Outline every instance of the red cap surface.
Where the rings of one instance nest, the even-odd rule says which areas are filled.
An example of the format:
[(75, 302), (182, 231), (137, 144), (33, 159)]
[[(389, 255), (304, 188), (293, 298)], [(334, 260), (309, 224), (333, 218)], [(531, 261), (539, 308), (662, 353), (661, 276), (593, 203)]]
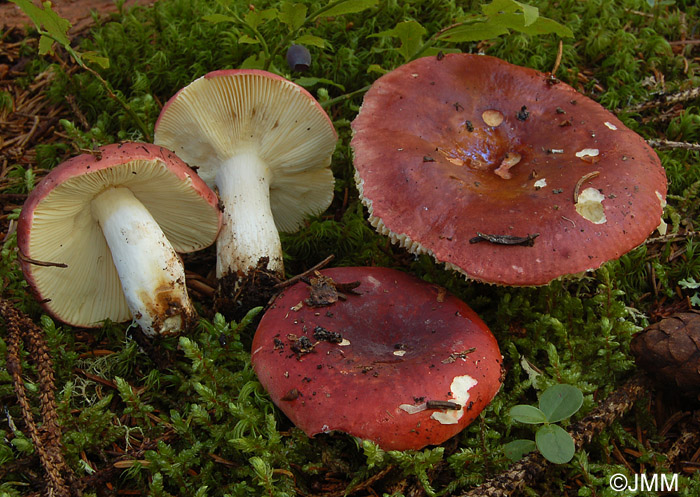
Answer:
[[(666, 192), (666, 176), (657, 156), (642, 138), (624, 126), (613, 114), (564, 83), (554, 82), (545, 74), (486, 56), (450, 53), (442, 58), (426, 57), (411, 62), (379, 78), (366, 94), (360, 113), (352, 124), (354, 159), (358, 188), (369, 211), (372, 225), (414, 253), (428, 253), (474, 280), (505, 285), (543, 285), (561, 276), (594, 269), (640, 245), (661, 222)], [(480, 240), (478, 234), (525, 238), (525, 245), (503, 245)]]
[(441, 288), (399, 271), (383, 268), (362, 267), (325, 269), (322, 274), (340, 284), (359, 282), (353, 294), (324, 307), (309, 307), (310, 286), (299, 283), (283, 291), (261, 320), (252, 345), (252, 362), (257, 375), (275, 403), (295, 424), (310, 436), (336, 430), (376, 442), (383, 449), (399, 450), (418, 449), (428, 445), (441, 443), (461, 431), (483, 410), (500, 388), (502, 357), (495, 339), (481, 319), (464, 303)]

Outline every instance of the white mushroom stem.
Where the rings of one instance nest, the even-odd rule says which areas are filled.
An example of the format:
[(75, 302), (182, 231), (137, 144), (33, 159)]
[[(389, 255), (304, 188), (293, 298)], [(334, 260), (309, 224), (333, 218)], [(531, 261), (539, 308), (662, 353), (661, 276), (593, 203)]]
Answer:
[(251, 269), (256, 268), (261, 258), (268, 257), (267, 269), (282, 277), (284, 270), (281, 243), (270, 206), (270, 189), (271, 173), (269, 168), (254, 151), (240, 152), (222, 164), (218, 171), (215, 181), (223, 207), (223, 223), (217, 242), (217, 279), (230, 274), (247, 275)]
[(196, 316), (186, 291), (184, 268), (179, 257), (150, 213), (128, 188), (119, 187), (106, 189), (92, 200), (92, 214), (99, 224), (110, 249), (127, 303), (134, 319), (147, 335), (178, 333)]

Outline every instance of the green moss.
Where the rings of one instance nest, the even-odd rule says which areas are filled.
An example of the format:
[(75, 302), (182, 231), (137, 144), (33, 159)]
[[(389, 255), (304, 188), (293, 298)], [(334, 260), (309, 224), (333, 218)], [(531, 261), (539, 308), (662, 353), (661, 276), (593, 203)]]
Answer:
[[(424, 42), (439, 30), (480, 11), (480, 2), (382, 0), (362, 12), (328, 18), (322, 16), (293, 33), (320, 37), (322, 46), (309, 46), (313, 59), (307, 88), (324, 100), (340, 136), (332, 166), (336, 181), (335, 197), (329, 210), (296, 233), (282, 235), (287, 271), (291, 277), (333, 254), (333, 265), (376, 265), (394, 267), (443, 286), (470, 304), (483, 318), (499, 340), (507, 373), (502, 390), (474, 424), (444, 447), (404, 453), (387, 452), (340, 434), (305, 437), (269, 400), (251, 369), (249, 352), (254, 314), (239, 325), (217, 316), (186, 337), (163, 339), (147, 350), (134, 340), (127, 325), (109, 323), (89, 332), (58, 325), (44, 315), (27, 292), (17, 261), (15, 234), (3, 239), (0, 260), (2, 292), (43, 326), (54, 359), (65, 454), (77, 476), (110, 469), (117, 460), (123, 469), (111, 481), (117, 490), (147, 489), (152, 496), (296, 495), (330, 489), (338, 493), (392, 467), (374, 488), (391, 496), (419, 487), (431, 496), (459, 492), (510, 466), (502, 451), (503, 443), (531, 435), (506, 415), (512, 405), (536, 402), (538, 394), (554, 383), (572, 383), (585, 393), (583, 416), (636, 370), (628, 348), (633, 334), (648, 323), (650, 312), (678, 298), (678, 282), (690, 278), (700, 281), (700, 254), (695, 239), (648, 243), (582, 279), (557, 281), (543, 288), (501, 288), (467, 282), (427, 256), (415, 257), (392, 245), (370, 227), (354, 186), (350, 126), (361, 104), (362, 90), (385, 71), (404, 63), (400, 38), (370, 36), (393, 29), (399, 22), (416, 21), (425, 29)], [(658, 2), (653, 9), (646, 0), (533, 1), (542, 14), (571, 28), (573, 39), (565, 39), (557, 76), (611, 109), (619, 109), (622, 121), (644, 137), (700, 142), (700, 110), (693, 100), (669, 120), (663, 115), (670, 107), (658, 106), (642, 111), (625, 110), (661, 94), (699, 86), (698, 66), (694, 47), (672, 44), (690, 33), (700, 12), (694, 1)], [(243, 18), (252, 12), (246, 3), (229, 1), (169, 0), (123, 12), (95, 28), (79, 47), (109, 58), (110, 68), (96, 69), (152, 131), (161, 105), (179, 89), (210, 70), (268, 63), (270, 69), (292, 79), (283, 58), (286, 40), (294, 38), (288, 24), (272, 19), (255, 27), (264, 43), (248, 43), (257, 35), (239, 21), (212, 22), (203, 17), (214, 14)], [(23, 86), (49, 67), (56, 75), (48, 96), (57, 102), (70, 94), (89, 124), (86, 130), (76, 120), (60, 122), (67, 141), (37, 147), (37, 168), (50, 169), (68, 152), (125, 139), (143, 139), (132, 118), (91, 74), (81, 70), (67, 75), (25, 46), (23, 55), (32, 59)], [(667, 470), (649, 410), (642, 406), (599, 436), (562, 470), (554, 470), (532, 494), (564, 494), (571, 479), (585, 482), (578, 495), (607, 495), (610, 475), (626, 471), (611, 456), (615, 446), (640, 451), (627, 461), (649, 472)], [(672, 229), (696, 229), (699, 224), (700, 158), (697, 151), (667, 150), (658, 152), (669, 179), (667, 218)], [(12, 468), (1, 477), (0, 492), (19, 496), (28, 484), (33, 450), (24, 433), (5, 363), (4, 328), (0, 328), (0, 396), (17, 431), (2, 427), (0, 463)], [(559, 38), (514, 33), (479, 43), (437, 43), (431, 48), (485, 53), (545, 71), (553, 69)], [(9, 162), (1, 193), (27, 193), (36, 184), (36, 169)], [(684, 476), (679, 481), (681, 496), (700, 492), (698, 479)], [(624, 429), (639, 423), (649, 433), (651, 450)], [(255, 12), (281, 7), (281, 2), (255, 2)], [(28, 385), (32, 385), (34, 370), (24, 356)], [(307, 13), (320, 8), (326, 2), (308, 1)]]

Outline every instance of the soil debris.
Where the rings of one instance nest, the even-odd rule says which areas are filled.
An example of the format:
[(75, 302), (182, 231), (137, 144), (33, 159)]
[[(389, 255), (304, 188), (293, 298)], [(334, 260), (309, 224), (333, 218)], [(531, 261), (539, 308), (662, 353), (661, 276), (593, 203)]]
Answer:
[(313, 333), (314, 338), (319, 341), (324, 341), (332, 343), (340, 343), (344, 340), (341, 334), (337, 332), (330, 331), (320, 326), (315, 326)]
[(360, 293), (353, 290), (361, 284), (359, 282), (341, 283), (336, 282), (331, 278), (323, 275), (316, 270), (315, 276), (309, 279), (308, 283), (310, 286), (310, 297), (304, 301), (310, 307), (320, 307), (332, 305), (340, 299), (344, 301), (347, 297), (344, 292), (356, 295), (360, 295)]
[(308, 337), (304, 336), (299, 337), (293, 334), (288, 334), (287, 338), (291, 343), (290, 348), (296, 355), (298, 360), (304, 355), (308, 354), (314, 351), (316, 343), (312, 343)]

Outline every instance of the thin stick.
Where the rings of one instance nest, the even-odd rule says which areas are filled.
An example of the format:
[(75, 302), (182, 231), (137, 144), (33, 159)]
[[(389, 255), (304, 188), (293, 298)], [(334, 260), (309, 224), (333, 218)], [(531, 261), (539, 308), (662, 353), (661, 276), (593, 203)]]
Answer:
[(696, 39), (691, 39), (693, 40), (685, 40), (673, 41), (669, 42), (669, 45), (673, 46), (680, 45), (700, 45), (700, 40)]
[(25, 146), (32, 136), (36, 131), (39, 123), (39, 117), (35, 115), (33, 124), (30, 130), (24, 137), (20, 143), (17, 145), (21, 148)]
[(334, 257), (333, 253), (319, 263), (314, 266), (306, 271), (295, 276), (285, 281), (284, 281), (277, 284), (272, 288), (279, 289), (285, 288), (295, 283), (301, 279), (306, 277), (315, 271), (325, 267)]
[(621, 109), (627, 112), (636, 112), (659, 106), (678, 103), (696, 99), (696, 98), (700, 97), (700, 87), (696, 87), (665, 95), (660, 95), (652, 100)]
[(41, 261), (30, 258), (26, 256), (18, 249), (17, 254), (19, 259), (24, 262), (43, 267), (53, 267), (66, 268), (69, 266), (64, 263), (57, 263)]
[(555, 75), (560, 65), (562, 59), (563, 49), (563, 44), (562, 40), (559, 40), (558, 49), (558, 50), (554, 66), (551, 72), (551, 78), (555, 78)]
[(686, 239), (695, 237), (700, 235), (700, 231), (689, 231), (682, 234), (670, 234), (648, 239), (644, 242), (645, 244), (660, 243), (681, 241)]
[(680, 142), (661, 139), (651, 139), (646, 142), (654, 148), (659, 149), (683, 149), (695, 151), (700, 151), (700, 143)]
[(580, 178), (575, 186), (574, 191), (573, 197), (574, 203), (578, 202), (579, 195), (579, 191), (584, 182), (598, 176), (600, 174), (599, 171), (594, 171), (585, 175)]

